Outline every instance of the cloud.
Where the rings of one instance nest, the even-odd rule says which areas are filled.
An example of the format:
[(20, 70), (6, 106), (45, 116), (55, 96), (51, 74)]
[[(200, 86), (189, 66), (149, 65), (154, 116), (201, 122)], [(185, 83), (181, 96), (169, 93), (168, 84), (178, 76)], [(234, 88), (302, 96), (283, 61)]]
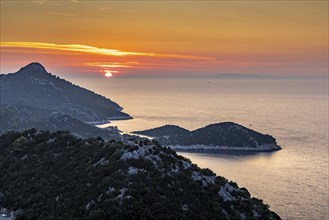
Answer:
[[(52, 2), (52, 3), (56, 2), (56, 3), (59, 1), (42, 0), (33, 0), (32, 3), (36, 4), (41, 5)], [(67, 0), (67, 2), (79, 3), (79, 0)]]
[(139, 63), (140, 62), (89, 62), (91, 63), (86, 63), (86, 65), (91, 66), (96, 66), (104, 68), (129, 68), (133, 66), (131, 65), (135, 65)]
[(44, 14), (55, 15), (60, 16), (75, 17), (78, 15), (67, 13), (56, 12), (46, 11), (48, 12), (44, 12)]
[[(131, 52), (118, 50), (114, 49), (102, 48), (86, 45), (76, 44), (57, 44), (53, 43), (33, 42), (1, 42), (0, 47), (9, 48), (22, 48), (43, 49), (47, 49), (63, 51), (70, 51), (84, 53), (103, 55), (114, 56), (140, 56), (155, 57), (161, 59), (168, 59), (172, 58), (176, 59), (199, 60), (214, 60), (216, 59), (211, 57), (197, 56), (188, 55), (172, 54), (146, 53), (140, 52)], [(61, 14), (63, 13), (58, 13)]]
[[(0, 47), (5, 59), (9, 61), (12, 59), (30, 59), (33, 57), (34, 60), (45, 60), (51, 64), (56, 63), (63, 66), (80, 69), (79, 73), (83, 71), (106, 74), (119, 74), (133, 72), (137, 70), (141, 71), (146, 70), (160, 70), (199, 69), (204, 69), (206, 63), (209, 63), (215, 59), (210, 57), (175, 54), (148, 53), (140, 52), (125, 51), (113, 49), (96, 47), (87, 45), (75, 44), (61, 44), (38, 42), (0, 42)], [(25, 55), (29, 53), (29, 57)]]
[(43, 49), (47, 49), (65, 51), (69, 51), (85, 53), (97, 54), (101, 55), (120, 56), (131, 56), (135, 55), (144, 56), (152, 56), (155, 54), (149, 53), (129, 52), (112, 49), (94, 47), (92, 46), (77, 44), (56, 44), (52, 43), (32, 42), (1, 42), (0, 47), (22, 48)]
[(33, 0), (33, 3), (36, 4), (42, 5), (48, 2), (48, 0)]

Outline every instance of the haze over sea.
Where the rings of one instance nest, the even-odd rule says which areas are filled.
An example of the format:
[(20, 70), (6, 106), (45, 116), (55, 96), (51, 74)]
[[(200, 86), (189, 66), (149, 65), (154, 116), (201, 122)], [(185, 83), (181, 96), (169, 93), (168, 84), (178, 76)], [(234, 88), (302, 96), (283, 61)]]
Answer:
[(189, 129), (195, 129), (213, 123), (228, 121), (233, 121), (260, 132), (273, 135), (283, 150), (271, 153), (260, 153), (244, 155), (234, 154), (192, 153), (179, 153), (204, 168), (209, 168), (218, 174), (238, 183), (242, 187), (246, 187), (254, 197), (261, 198), (276, 212), (284, 219), (328, 219), (328, 81), (324, 80), (258, 80), (178, 79), (127, 79), (113, 78), (109, 80), (97, 82), (97, 86), (86, 81), (79, 83), (104, 95), (121, 104), (125, 112), (129, 113), (135, 119), (123, 121), (113, 121), (111, 124), (126, 132), (151, 128), (168, 124), (174, 124)]

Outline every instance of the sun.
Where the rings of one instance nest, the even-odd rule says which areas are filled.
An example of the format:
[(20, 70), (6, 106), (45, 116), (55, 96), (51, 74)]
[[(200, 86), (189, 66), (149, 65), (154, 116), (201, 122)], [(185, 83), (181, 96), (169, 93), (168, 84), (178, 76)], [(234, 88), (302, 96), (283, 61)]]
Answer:
[(105, 72), (105, 76), (109, 78), (113, 76), (112, 75), (111, 71), (107, 70)]

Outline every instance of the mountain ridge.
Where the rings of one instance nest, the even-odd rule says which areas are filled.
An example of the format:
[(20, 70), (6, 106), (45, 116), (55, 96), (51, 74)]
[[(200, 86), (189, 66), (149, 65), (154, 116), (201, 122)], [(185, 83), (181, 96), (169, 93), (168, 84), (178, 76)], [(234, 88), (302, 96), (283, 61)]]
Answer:
[(45, 68), (40, 63), (34, 62), (23, 67), (18, 71), (14, 73), (0, 75), (1, 85), (1, 104), (12, 104), (27, 105), (35, 107), (46, 108), (53, 111), (62, 112), (85, 122), (94, 121), (104, 121), (112, 118), (131, 119), (132, 117), (127, 114), (122, 112), (123, 108), (116, 103), (109, 99), (92, 91), (73, 84), (70, 82), (60, 78), (47, 72)]

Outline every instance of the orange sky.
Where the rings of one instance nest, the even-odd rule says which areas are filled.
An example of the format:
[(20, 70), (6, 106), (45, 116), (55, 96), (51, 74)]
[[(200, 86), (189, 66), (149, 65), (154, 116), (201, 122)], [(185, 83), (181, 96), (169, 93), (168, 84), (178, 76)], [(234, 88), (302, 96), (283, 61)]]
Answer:
[(107, 73), (133, 75), (160, 75), (164, 76), (175, 75), (185, 76), (208, 75), (222, 73), (246, 73), (285, 76), (306, 76), (325, 77), (328, 73), (328, 1), (150, 1), (92, 1), (74, 0), (58, 1), (36, 0), (26, 1), (1, 1), (1, 73), (14, 72), (21, 66), (34, 61), (40, 62), (55, 73), (76, 74), (94, 76)]

